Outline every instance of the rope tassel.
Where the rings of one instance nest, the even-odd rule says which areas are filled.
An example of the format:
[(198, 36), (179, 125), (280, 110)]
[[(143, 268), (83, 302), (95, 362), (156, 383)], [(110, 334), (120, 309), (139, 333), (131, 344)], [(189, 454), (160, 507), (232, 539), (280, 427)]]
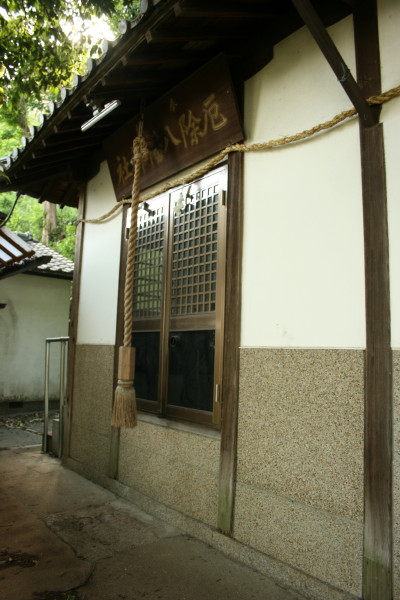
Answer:
[(115, 392), (112, 419), (111, 424), (116, 427), (132, 428), (136, 426), (137, 422), (136, 413), (136, 394), (133, 386), (135, 365), (135, 348), (131, 347), (119, 347), (118, 380)]
[(136, 409), (136, 395), (134, 387), (135, 357), (135, 349), (131, 346), (133, 326), (133, 291), (134, 267), (137, 233), (137, 219), (139, 203), (140, 174), (141, 168), (142, 152), (145, 148), (143, 138), (137, 136), (133, 142), (134, 176), (132, 192), (132, 200), (131, 219), (128, 246), (124, 294), (124, 334), (123, 347), (119, 347), (118, 378), (117, 386), (115, 390), (111, 424), (116, 427), (134, 428), (137, 424)]

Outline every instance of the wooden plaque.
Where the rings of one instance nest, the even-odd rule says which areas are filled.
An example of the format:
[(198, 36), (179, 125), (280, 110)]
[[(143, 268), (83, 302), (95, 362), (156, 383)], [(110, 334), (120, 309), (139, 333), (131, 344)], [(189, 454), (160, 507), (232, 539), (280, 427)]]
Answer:
[[(144, 114), (143, 134), (148, 144), (149, 152), (148, 159), (143, 165), (140, 188), (144, 189), (165, 178), (220, 151), (229, 144), (243, 140), (243, 131), (228, 67), (223, 56), (218, 56), (147, 108)], [(132, 158), (132, 142), (138, 131), (139, 115), (130, 120), (104, 142), (104, 147), (117, 199), (131, 195), (133, 173)]]

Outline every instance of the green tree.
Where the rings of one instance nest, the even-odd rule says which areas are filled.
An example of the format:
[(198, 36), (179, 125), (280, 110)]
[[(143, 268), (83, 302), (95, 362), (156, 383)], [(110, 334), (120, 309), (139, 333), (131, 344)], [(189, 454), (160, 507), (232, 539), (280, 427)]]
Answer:
[(99, 51), (98, 40), (93, 39), (93, 33), (90, 24), (93, 17), (100, 17), (107, 20), (114, 26), (121, 17), (132, 18), (138, 10), (139, 0), (130, 1), (114, 0), (3, 0), (0, 9), (0, 55), (2, 62), (0, 73), (2, 77), (3, 99), (6, 98), (9, 105), (19, 112), (21, 100), (34, 99), (39, 102), (43, 100), (43, 94), (55, 93), (62, 86), (68, 85), (74, 72), (79, 73), (83, 69), (88, 56), (96, 56)]
[[(74, 257), (75, 235), (76, 228), (77, 210), (69, 207), (56, 207), (56, 227), (49, 234), (48, 239), (43, 239), (43, 234), (46, 216), (42, 205), (35, 199), (22, 195), (18, 200), (10, 218), (7, 222), (7, 226), (12, 230), (24, 233), (31, 233), (33, 238), (44, 243), (73, 261)], [(19, 116), (6, 105), (0, 111), (0, 156), (7, 156), (13, 149), (20, 144), (23, 131)], [(13, 208), (16, 197), (14, 192), (0, 193), (0, 212), (8, 216)], [(27, 126), (33, 124), (35, 119), (35, 112), (32, 106), (26, 117)], [(4, 219), (0, 217), (0, 224)]]
[[(44, 214), (42, 206), (36, 200), (26, 196), (21, 196), (18, 200), (11, 217), (7, 223), (7, 227), (14, 231), (21, 233), (30, 233), (35, 240), (45, 242), (42, 238), (42, 234), (44, 226)], [(77, 217), (77, 209), (70, 207), (61, 208), (56, 206), (57, 222), (57, 226), (50, 234), (46, 245), (73, 261), (74, 260), (75, 240)], [(0, 194), (0, 212), (7, 215), (11, 212), (15, 199), (15, 193)]]
[[(116, 33), (120, 19), (133, 19), (138, 12), (141, 0), (3, 0), (0, 7), (0, 157), (6, 156), (16, 147), (20, 145), (21, 137), (29, 135), (29, 126), (34, 124), (47, 102), (56, 98), (59, 89), (63, 86), (68, 86), (74, 73), (84, 72), (87, 58), (99, 56), (100, 51), (99, 40), (93, 31), (93, 21), (95, 17), (105, 20)], [(43, 242), (73, 260), (75, 237), (76, 209), (57, 207), (56, 216), (49, 217), (49, 206), (38, 204), (36, 200), (21, 196), (7, 225), (17, 231), (32, 233), (34, 238)], [(0, 211), (8, 215), (13, 205), (15, 193), (0, 194)]]

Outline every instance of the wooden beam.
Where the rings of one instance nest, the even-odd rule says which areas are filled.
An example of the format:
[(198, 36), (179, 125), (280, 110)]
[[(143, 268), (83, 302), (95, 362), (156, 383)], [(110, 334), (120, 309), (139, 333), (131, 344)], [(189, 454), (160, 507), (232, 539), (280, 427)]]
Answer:
[(362, 160), (362, 178), (364, 202), (364, 217), (367, 331), (366, 367), (365, 430), (365, 519), (364, 542), (364, 600), (391, 600), (392, 558), (392, 386), (391, 378), (392, 360), (390, 341), (390, 321), (387, 217), (383, 133), (382, 124), (374, 127), (362, 127), (360, 133)]
[[(33, 154), (32, 159), (22, 168), (26, 172), (31, 171), (31, 170), (48, 166), (63, 165), (67, 166), (71, 163), (70, 152), (71, 148), (59, 153), (49, 152), (45, 155)], [(94, 150), (99, 146), (94, 144), (89, 144), (86, 148), (81, 151), (82, 145), (80, 145), (73, 149), (75, 151), (73, 157), (73, 161), (86, 158), (89, 153), (91, 148)]]
[[(261, 9), (260, 5), (256, 8), (252, 8), (243, 2), (234, 2), (231, 0), (227, 3), (219, 3), (214, 0), (205, 0), (200, 2), (191, 0), (193, 1), (180, 1), (175, 3), (173, 9), (176, 17), (180, 17), (223, 18), (232, 20), (237, 19), (266, 19), (275, 17), (273, 12)], [(268, 6), (266, 3), (264, 6)]]
[[(0, 182), (0, 192), (17, 191), (20, 187), (33, 187), (36, 185), (48, 182), (49, 178), (49, 170), (46, 168), (44, 169), (34, 173), (34, 175), (30, 175), (27, 173), (25, 177), (19, 177), (17, 181), (11, 180), (11, 182), (5, 181), (2, 185)], [(67, 178), (66, 169), (58, 170), (60, 171), (53, 172), (51, 176), (55, 178), (57, 175), (61, 177), (66, 176)]]
[[(379, 109), (374, 114), (376, 124), (371, 128), (360, 120), (360, 132), (364, 222), (367, 345), (366, 350), (365, 441), (365, 502), (363, 599), (368, 600), (392, 600), (392, 374), (390, 298), (389, 277), (389, 252), (383, 127), (379, 122)], [(379, 94), (381, 90), (379, 41), (376, 4), (375, 0), (365, 0), (359, 2), (354, 13), (354, 25), (358, 81), (365, 96)]]
[[(59, 134), (42, 140), (42, 146), (43, 148), (42, 153), (53, 149), (56, 153), (58, 147), (64, 148), (68, 145), (68, 150), (71, 150), (71, 144), (73, 144), (72, 150), (102, 143), (103, 138), (103, 134), (98, 132), (94, 129), (93, 128), (88, 136), (86, 132), (77, 131), (74, 133)], [(36, 155), (40, 156), (40, 150), (38, 150)]]
[[(153, 92), (153, 93), (158, 91), (157, 83), (153, 84), (138, 86), (136, 88), (121, 90), (121, 88), (97, 88), (91, 92), (90, 96), (92, 100), (98, 100), (106, 102), (116, 99), (121, 100), (121, 105), (118, 109), (118, 114), (121, 115), (121, 109), (129, 105), (130, 102), (135, 99), (143, 99), (143, 93)], [(96, 127), (101, 125), (105, 127), (107, 123), (108, 119), (104, 119), (96, 123)], [(134, 114), (130, 105), (130, 115)]]
[(70, 182), (67, 186), (66, 190), (64, 192), (58, 199), (58, 203), (62, 209), (63, 208), (68, 204), (72, 198), (78, 194), (78, 189), (80, 186), (80, 184), (75, 182)]
[(42, 189), (42, 190), (38, 199), (40, 204), (46, 200), (47, 195), (50, 191), (56, 179), (56, 175), (51, 177), (50, 176)]
[(62, 459), (67, 459), (70, 455), (73, 407), (73, 398), (76, 352), (78, 324), (79, 304), (81, 278), (84, 232), (84, 225), (80, 220), (85, 218), (86, 208), (86, 203), (87, 187), (86, 185), (79, 202), (78, 223), (76, 231), (76, 237), (72, 293), (71, 312), (69, 326), (68, 360), (67, 373), (66, 398), (64, 418), (63, 447), (63, 454)]
[(232, 535), (233, 531), (234, 505), (236, 482), (238, 405), (239, 393), (239, 363), (241, 296), (242, 217), (243, 153), (234, 153), (229, 156), (228, 163), (227, 227), (226, 271), (230, 275), (226, 278), (225, 299), (225, 324), (222, 393), (222, 421), (218, 511), (218, 528), (227, 535)]
[(183, 52), (181, 50), (177, 51), (169, 49), (165, 49), (155, 52), (131, 53), (121, 59), (121, 63), (125, 66), (135, 66), (158, 65), (162, 65), (171, 62), (180, 64), (181, 63), (185, 65), (194, 61), (201, 63), (205, 62), (204, 51), (202, 52), (191, 50)]
[(335, 45), (324, 26), (321, 20), (309, 0), (292, 0), (293, 4), (302, 18), (305, 24), (314, 38), (348, 96), (358, 113), (360, 119), (365, 125), (370, 126), (375, 125), (375, 120), (372, 109), (366, 102), (365, 97)]
[(238, 29), (221, 31), (221, 29), (217, 29), (211, 30), (210, 28), (204, 29), (191, 29), (177, 28), (173, 29), (172, 27), (164, 28), (160, 27), (156, 29), (149, 29), (146, 33), (146, 39), (148, 43), (160, 43), (191, 42), (197, 42), (202, 41), (207, 42), (220, 41), (218, 42), (230, 41), (236, 39), (241, 39), (243, 32)]
[[(156, 71), (153, 69), (147, 73), (145, 71), (133, 70), (128, 71), (128, 68), (123, 74), (106, 76), (103, 81), (103, 87), (106, 92), (108, 87), (114, 88), (117, 98), (120, 90), (123, 92), (138, 86), (142, 89), (142, 86), (147, 86), (154, 87), (154, 81), (156, 80), (158, 84), (162, 83), (163, 84), (168, 83), (171, 79), (171, 74), (167, 71)], [(174, 77), (180, 77), (175, 72)]]

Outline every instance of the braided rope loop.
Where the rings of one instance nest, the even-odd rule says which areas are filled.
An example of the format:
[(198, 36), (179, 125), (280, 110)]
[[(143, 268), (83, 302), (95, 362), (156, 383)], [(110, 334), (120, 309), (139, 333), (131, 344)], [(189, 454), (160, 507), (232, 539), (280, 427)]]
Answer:
[[(144, 202), (154, 197), (155, 194), (159, 195), (165, 193), (175, 187), (188, 184), (201, 177), (207, 173), (228, 155), (232, 152), (251, 152), (266, 151), (285, 146), (290, 144), (307, 140), (316, 134), (330, 129), (340, 124), (357, 115), (357, 111), (353, 108), (337, 114), (331, 119), (302, 132), (266, 142), (249, 144), (232, 144), (223, 149), (216, 155), (209, 160), (201, 167), (187, 175), (166, 183), (155, 191), (143, 196), (135, 202), (132, 195), (132, 201), (128, 200), (121, 200), (107, 213), (96, 219), (81, 220), (81, 222), (90, 223), (101, 223), (111, 218), (114, 213), (124, 204), (131, 203), (133, 208), (134, 203)], [(370, 105), (381, 105), (395, 98), (400, 96), (400, 86), (398, 86), (378, 95), (369, 97), (366, 101)], [(142, 137), (138, 137), (138, 152), (147, 152), (144, 141)], [(135, 190), (135, 182), (139, 179), (138, 175), (140, 167), (140, 163), (136, 173), (136, 162), (133, 186)], [(131, 223), (131, 233), (132, 231), (132, 221)]]
[(144, 143), (142, 138), (136, 137), (133, 142), (134, 176), (132, 191), (132, 200), (130, 226), (128, 244), (126, 272), (124, 294), (124, 332), (123, 343), (124, 347), (129, 347), (131, 344), (133, 325), (133, 296), (134, 274), (134, 268), (137, 240), (137, 220), (139, 205), (140, 181), (141, 160), (142, 158), (141, 149)]

